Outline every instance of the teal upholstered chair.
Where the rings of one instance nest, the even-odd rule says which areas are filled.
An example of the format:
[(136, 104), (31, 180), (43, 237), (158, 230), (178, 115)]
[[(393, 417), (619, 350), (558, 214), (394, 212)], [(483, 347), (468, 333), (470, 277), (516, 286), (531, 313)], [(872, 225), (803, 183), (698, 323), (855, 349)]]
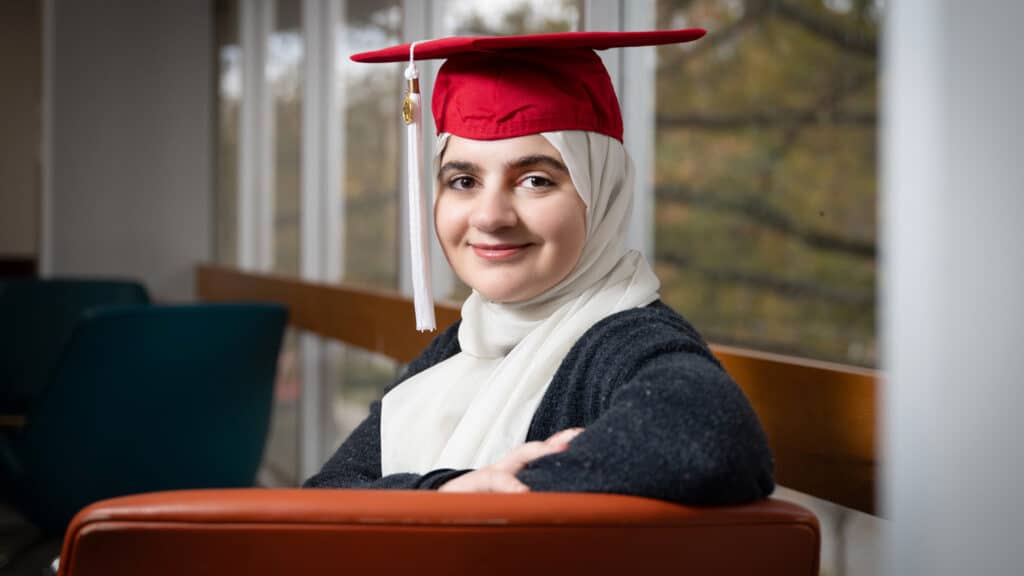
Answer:
[(15, 505), (47, 533), (59, 534), (76, 511), (91, 502), (114, 496), (165, 489), (252, 486), (268, 430), (277, 359), (286, 321), (286, 308), (276, 304), (200, 305), (103, 307), (87, 311), (67, 342), (50, 382), (27, 416), (25, 427), (0, 439), (0, 457), (7, 483), (15, 494)]
[(17, 414), (27, 411), (35, 398), (46, 383), (69, 334), (82, 313), (92, 307), (104, 305), (133, 305), (150, 303), (149, 297), (143, 285), (133, 281), (70, 279), (24, 280), (7, 280), (0, 288), (0, 413)]

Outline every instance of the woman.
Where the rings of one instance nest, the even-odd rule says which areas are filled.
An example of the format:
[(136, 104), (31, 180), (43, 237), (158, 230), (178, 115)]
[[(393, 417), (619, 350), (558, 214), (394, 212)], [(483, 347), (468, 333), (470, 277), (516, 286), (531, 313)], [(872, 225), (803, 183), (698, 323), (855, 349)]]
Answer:
[(701, 30), (638, 33), (579, 33), (493, 38), (451, 38), (354, 56), (357, 61), (397, 61), (412, 52), (410, 59), (447, 58), (434, 84), (433, 111), (439, 135), (434, 165), (435, 187), (434, 219), (438, 238), (453, 271), (474, 291), (462, 306), (462, 319), (435, 339), (306, 486), (356, 488), (413, 488), (481, 492), (572, 491), (633, 494), (691, 504), (735, 503), (766, 497), (773, 489), (771, 456), (756, 417), (745, 398), (692, 327), (658, 299), (658, 281), (641, 254), (624, 247), (632, 200), (633, 166), (622, 144), (621, 114), (609, 77), (594, 49), (687, 41), (702, 36)]

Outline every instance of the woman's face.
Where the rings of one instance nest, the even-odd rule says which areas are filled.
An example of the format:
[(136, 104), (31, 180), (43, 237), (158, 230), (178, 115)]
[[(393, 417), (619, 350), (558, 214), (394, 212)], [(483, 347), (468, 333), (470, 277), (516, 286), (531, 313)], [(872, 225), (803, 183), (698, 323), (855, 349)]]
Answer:
[(561, 155), (543, 136), (535, 135), (495, 141), (471, 140), (454, 136), (449, 137), (438, 175), (438, 194), (435, 205), (435, 224), (440, 243), (450, 264), (461, 279), (490, 301), (515, 302), (529, 299), (552, 287), (569, 274), (577, 263), (586, 239), (585, 205), (576, 190)]

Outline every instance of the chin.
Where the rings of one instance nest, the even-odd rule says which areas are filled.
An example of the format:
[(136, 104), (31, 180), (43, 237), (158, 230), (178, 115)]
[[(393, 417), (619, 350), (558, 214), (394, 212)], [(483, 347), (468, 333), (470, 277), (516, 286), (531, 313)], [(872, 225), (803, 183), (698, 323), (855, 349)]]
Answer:
[(526, 300), (533, 296), (533, 292), (527, 287), (519, 285), (511, 285), (507, 282), (490, 282), (486, 283), (467, 283), (484, 298), (489, 301), (504, 303), (511, 303)]
[(514, 303), (529, 300), (541, 294), (552, 287), (556, 283), (536, 282), (537, 278), (503, 278), (499, 276), (486, 278), (481, 282), (465, 282), (484, 298), (489, 301), (501, 303)]
[(516, 293), (505, 290), (483, 290), (477, 289), (477, 292), (487, 300), (489, 301), (503, 303), (512, 303), (528, 299), (527, 298), (519, 297)]

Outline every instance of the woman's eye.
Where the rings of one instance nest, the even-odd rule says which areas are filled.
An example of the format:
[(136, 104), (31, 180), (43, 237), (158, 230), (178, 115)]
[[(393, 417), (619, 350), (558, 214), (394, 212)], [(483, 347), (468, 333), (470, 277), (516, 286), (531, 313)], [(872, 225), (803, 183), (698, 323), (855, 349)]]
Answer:
[(528, 176), (522, 181), (524, 185), (530, 188), (540, 189), (547, 188), (554, 186), (554, 182), (542, 176)]
[(465, 190), (473, 187), (474, 183), (473, 179), (467, 176), (461, 176), (449, 180), (449, 187), (458, 190)]

